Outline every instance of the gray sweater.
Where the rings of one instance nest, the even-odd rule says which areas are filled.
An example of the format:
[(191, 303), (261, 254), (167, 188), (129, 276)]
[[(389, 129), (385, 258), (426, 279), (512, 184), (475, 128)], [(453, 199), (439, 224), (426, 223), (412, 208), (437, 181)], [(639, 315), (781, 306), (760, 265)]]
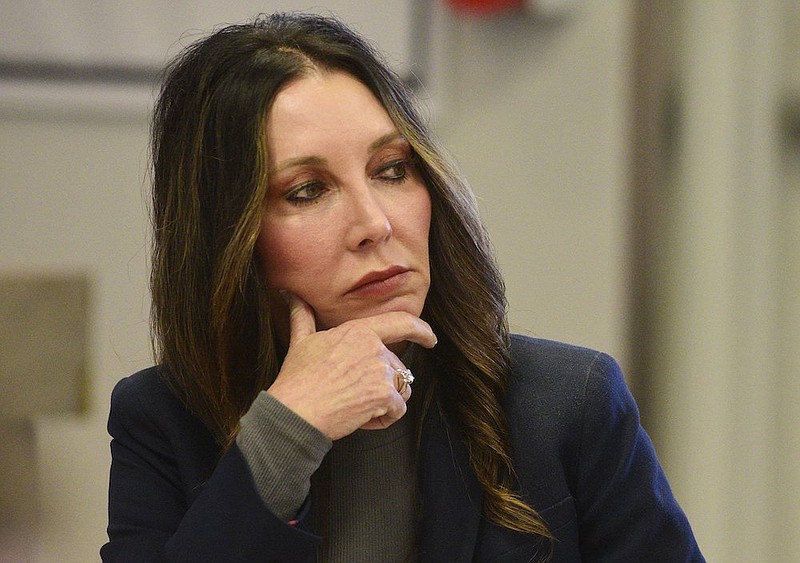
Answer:
[(415, 465), (416, 429), (422, 393), (412, 395), (406, 415), (387, 429), (374, 431), (360, 430), (333, 443), (314, 427), (266, 392), (261, 392), (242, 420), (237, 443), (252, 472), (256, 486), (267, 507), (280, 518), (291, 521), (309, 495), (313, 498), (316, 531), (324, 536), (318, 554), (318, 562), (367, 561), (412, 561), (416, 520), (415, 509), (417, 499)]

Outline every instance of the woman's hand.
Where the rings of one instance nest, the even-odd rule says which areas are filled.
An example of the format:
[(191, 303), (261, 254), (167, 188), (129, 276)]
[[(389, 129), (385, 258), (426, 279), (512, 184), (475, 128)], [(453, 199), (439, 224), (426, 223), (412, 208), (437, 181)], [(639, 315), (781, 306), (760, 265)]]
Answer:
[(430, 349), (436, 344), (436, 338), (429, 325), (417, 317), (404, 312), (392, 312), (346, 322), (329, 330), (317, 332), (313, 311), (308, 304), (294, 296), (289, 296), (289, 348), (280, 372), (267, 391), (334, 441), (348, 435), (359, 428), (372, 429), (386, 428), (404, 415), (411, 388), (405, 384), (402, 396), (396, 388), (397, 369), (405, 367), (399, 359), (387, 346), (408, 340)]

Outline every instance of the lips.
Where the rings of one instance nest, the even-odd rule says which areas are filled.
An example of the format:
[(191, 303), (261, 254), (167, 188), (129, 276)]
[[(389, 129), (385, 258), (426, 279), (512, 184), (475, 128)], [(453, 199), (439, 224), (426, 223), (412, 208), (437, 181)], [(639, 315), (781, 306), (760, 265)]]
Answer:
[(411, 270), (401, 266), (393, 266), (384, 270), (372, 272), (360, 278), (346, 294), (381, 293), (390, 291), (404, 282), (406, 275)]

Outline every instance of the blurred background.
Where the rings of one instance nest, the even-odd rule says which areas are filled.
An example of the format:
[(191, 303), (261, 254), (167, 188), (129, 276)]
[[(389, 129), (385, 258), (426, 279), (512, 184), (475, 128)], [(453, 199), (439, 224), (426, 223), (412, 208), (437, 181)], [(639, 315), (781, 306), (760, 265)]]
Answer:
[(187, 44), (218, 24), (242, 21), (261, 11), (305, 9), (338, 15), (376, 42), (417, 90), (432, 125), (471, 180), (506, 275), (513, 331), (600, 348), (619, 358), (671, 483), (710, 562), (800, 561), (800, 423), (796, 422), (800, 393), (800, 69), (800, 4), (794, 0), (711, 2), (704, 0), (395, 0), (131, 1), (122, 3), (76, 0), (56, 2), (0, 0), (0, 434), (0, 561), (94, 561), (105, 537), (109, 453), (105, 422), (113, 383), (152, 362), (148, 329), (148, 121), (160, 67)]

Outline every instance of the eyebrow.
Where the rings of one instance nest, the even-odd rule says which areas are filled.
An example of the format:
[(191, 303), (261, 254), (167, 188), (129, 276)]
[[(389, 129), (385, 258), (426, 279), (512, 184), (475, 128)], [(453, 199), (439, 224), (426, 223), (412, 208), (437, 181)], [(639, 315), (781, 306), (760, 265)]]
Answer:
[[(291, 158), (284, 161), (270, 173), (275, 174), (292, 167), (299, 166), (322, 166), (327, 164), (327, 159), (317, 156), (305, 156), (301, 157)], [(383, 135), (371, 143), (369, 147), (369, 152), (374, 152), (386, 145), (398, 140), (402, 140), (406, 143), (405, 137), (398, 131), (393, 131)]]
[(302, 157), (298, 157), (289, 159), (284, 161), (280, 165), (270, 172), (272, 174), (276, 174), (286, 169), (296, 166), (306, 165), (319, 166), (326, 164), (328, 160), (321, 157), (315, 156), (306, 156)]
[(375, 142), (371, 143), (369, 148), (370, 152), (374, 152), (387, 144), (399, 139), (407, 142), (402, 134), (398, 131), (393, 131), (379, 137)]

